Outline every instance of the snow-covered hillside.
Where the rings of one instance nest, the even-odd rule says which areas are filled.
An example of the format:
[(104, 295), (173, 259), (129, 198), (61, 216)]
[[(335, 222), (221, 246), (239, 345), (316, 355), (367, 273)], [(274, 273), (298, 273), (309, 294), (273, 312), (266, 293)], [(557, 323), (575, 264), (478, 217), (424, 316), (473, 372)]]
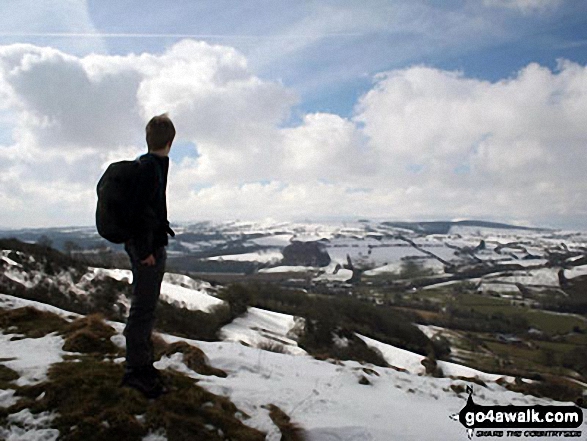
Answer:
[[(387, 441), (391, 439), (411, 440), (466, 439), (465, 428), (448, 417), (465, 405), (466, 396), (461, 390), (468, 382), (450, 378), (432, 378), (421, 374), (413, 355), (379, 343), (381, 348), (395, 365), (407, 371), (349, 362), (320, 361), (301, 353), (297, 355), (273, 353), (231, 341), (221, 342), (202, 342), (183, 339), (169, 335), (162, 335), (168, 343), (184, 341), (203, 350), (213, 367), (224, 370), (228, 374), (226, 378), (198, 374), (189, 368), (180, 353), (164, 357), (155, 364), (160, 369), (168, 369), (184, 373), (215, 394), (226, 396), (251, 417), (245, 423), (267, 433), (267, 440), (280, 440), (281, 434), (268, 416), (267, 403), (275, 404), (303, 428), (307, 439), (313, 441), (349, 441), (360, 440)], [(43, 380), (49, 367), (62, 359), (66, 353), (62, 348), (63, 340), (60, 336), (49, 335), (39, 339), (23, 338), (15, 340), (8, 329), (0, 337), (0, 350), (3, 364), (19, 373), (18, 385), (36, 383)], [(59, 434), (50, 426), (51, 417), (22, 411), (17, 415), (8, 415), (7, 423), (0, 433), (7, 440), (47, 441), (58, 439)], [(456, 369), (452, 375), (482, 376), (488, 387), (475, 386), (475, 403), (491, 405), (514, 405), (553, 404), (550, 400), (540, 399), (512, 392), (493, 382), (491, 376), (468, 369)], [(249, 330), (272, 320), (275, 335), (285, 331), (293, 323), (290, 317), (269, 314), (263, 319), (261, 311), (252, 311), (247, 319), (230, 329), (230, 340), (237, 339), (240, 331), (243, 342), (250, 338)], [(28, 306), (50, 311), (65, 317), (72, 317), (71, 313), (41, 304), (0, 294), (0, 309), (11, 309)], [(6, 408), (16, 403), (18, 398), (9, 387), (0, 392), (0, 407)], [(122, 324), (113, 324), (118, 333), (110, 339), (118, 345), (123, 345)], [(152, 436), (148, 440), (165, 440), (164, 434), (159, 434), (157, 439)], [(580, 430), (587, 431), (587, 422)], [(123, 357), (114, 361), (122, 364)]]
[[(218, 341), (196, 341), (167, 333), (160, 335), (167, 344), (182, 342), (201, 349), (212, 366), (225, 372), (226, 377), (197, 373), (184, 352), (176, 351), (162, 356), (156, 365), (159, 369), (182, 373), (213, 394), (226, 397), (251, 418), (243, 420), (246, 424), (267, 434), (267, 440), (281, 440), (281, 432), (270, 416), (270, 404), (277, 406), (305, 431), (306, 440), (317, 441), (466, 439), (465, 427), (449, 418), (466, 404), (466, 385), (474, 386), (476, 403), (483, 405), (549, 405), (555, 401), (514, 392), (507, 385), (531, 384), (531, 380), (504, 376), (445, 361), (437, 361), (442, 377), (427, 375), (429, 358), (357, 333), (346, 336), (361, 341), (381, 355), (385, 362), (379, 366), (355, 361), (319, 360), (308, 354), (300, 337), (306, 323), (305, 319), (256, 307), (247, 307), (245, 312), (224, 325), (217, 334)], [(311, 229), (283, 224), (271, 231), (250, 229), (243, 242), (254, 241), (276, 250), (283, 246), (285, 237), (307, 240), (324, 239), (333, 261), (324, 268), (289, 267), (289, 271), (311, 271), (315, 283), (346, 283), (355, 274), (349, 261), (366, 264), (373, 255), (380, 265), (364, 273), (366, 277), (383, 277), (390, 272), (397, 276), (414, 269), (410, 262), (420, 262), (417, 272), (425, 278), (440, 277), (444, 272), (442, 261), (474, 266), (519, 261), (525, 264), (466, 279), (485, 291), (506, 295), (523, 287), (557, 290), (563, 278), (574, 279), (583, 277), (584, 237), (575, 235), (550, 237), (549, 233), (521, 230), (493, 232), (480, 236), (478, 231), (454, 234), (420, 236), (395, 229), (389, 236), (378, 236), (361, 225), (336, 229), (320, 228)], [(18, 293), (41, 294), (61, 306), (70, 302), (81, 313), (105, 302), (115, 332), (109, 339), (120, 351), (124, 346), (122, 315), (128, 308), (127, 294), (133, 275), (128, 270), (87, 267), (63, 255), (46, 255), (6, 249), (0, 251), (0, 286), (11, 293), (0, 291), (0, 312), (28, 307), (53, 313), (71, 322), (81, 316), (70, 311), (19, 297)], [(19, 389), (47, 381), (51, 367), (81, 355), (64, 348), (67, 338), (56, 331), (34, 338), (15, 331), (19, 328), (0, 320), (0, 365), (18, 374), (16, 379), (6, 381), (0, 376), (0, 439), (34, 441), (56, 441), (61, 434), (52, 425), (56, 414), (34, 413), (34, 406), (28, 405), (13, 412), (8, 409), (20, 402)], [(218, 286), (170, 271), (164, 277), (161, 299), (166, 303), (201, 318), (210, 317), (228, 305), (218, 295)], [(121, 367), (124, 360), (120, 353), (115, 357), (104, 356), (103, 362)], [(169, 438), (160, 431), (144, 437), (143, 441), (163, 441)], [(275, 256), (277, 251), (264, 250), (242, 254), (248, 259), (258, 255)], [(442, 328), (420, 325), (420, 330), (429, 337)], [(349, 340), (336, 336), (335, 343), (344, 346)], [(452, 283), (439, 278), (436, 288)], [(391, 263), (384, 261), (391, 256), (400, 257)], [(280, 269), (265, 268), (268, 275)], [(587, 420), (580, 428), (587, 434)], [(561, 255), (558, 268), (552, 263)]]

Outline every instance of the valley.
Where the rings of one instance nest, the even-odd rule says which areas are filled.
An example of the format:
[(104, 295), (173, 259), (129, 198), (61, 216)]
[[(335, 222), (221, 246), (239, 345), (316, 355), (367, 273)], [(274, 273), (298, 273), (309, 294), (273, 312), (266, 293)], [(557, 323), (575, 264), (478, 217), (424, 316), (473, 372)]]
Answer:
[[(395, 384), (394, 400), (405, 400), (409, 409), (415, 409), (411, 394), (445, 402), (456, 412), (467, 383), (479, 389), (487, 402), (565, 402), (585, 406), (587, 370), (587, 235), (583, 233), (524, 228), (481, 222), (424, 223), (375, 223), (366, 220), (343, 224), (245, 223), (241, 222), (209, 223), (176, 226), (177, 236), (169, 245), (168, 273), (164, 280), (156, 327), (168, 345), (182, 341), (201, 348), (215, 366), (228, 371), (232, 387), (212, 377), (193, 376), (182, 355), (162, 355), (158, 367), (200, 379), (208, 391), (229, 397), (253, 419), (252, 426), (279, 440), (279, 433), (263, 406), (276, 404), (308, 431), (308, 439), (315, 439), (331, 430), (310, 416), (318, 402), (301, 396), (311, 392), (295, 382), (300, 373), (315, 369), (315, 384), (329, 384), (326, 365), (341, 366), (339, 390), (354, 394), (347, 377), (379, 390), (378, 405), (389, 402), (380, 393)], [(119, 334), (128, 309), (131, 275), (122, 250), (104, 242), (89, 228), (7, 231), (1, 234), (15, 239), (0, 239), (0, 289), (2, 308), (10, 310), (35, 304), (48, 306), (69, 319), (99, 312)], [(369, 419), (371, 427), (353, 426), (355, 431), (383, 440), (395, 431)], [(330, 395), (325, 403), (334, 410), (337, 437), (344, 433), (343, 400)], [(17, 372), (23, 365), (14, 351), (4, 364)], [(412, 440), (423, 433), (408, 424), (400, 433)], [(37, 364), (55, 363), (64, 356), (59, 351)], [(441, 423), (437, 408), (437, 422), (448, 435), (459, 428)], [(271, 383), (273, 374), (288, 379), (282, 387)], [(317, 396), (328, 395), (327, 388), (318, 387)], [(286, 371), (284, 356), (288, 361), (294, 370)], [(42, 367), (40, 376), (27, 381), (43, 381)], [(365, 402), (365, 412), (376, 412)], [(272, 400), (272, 387), (280, 391)], [(120, 345), (120, 334), (111, 340)]]

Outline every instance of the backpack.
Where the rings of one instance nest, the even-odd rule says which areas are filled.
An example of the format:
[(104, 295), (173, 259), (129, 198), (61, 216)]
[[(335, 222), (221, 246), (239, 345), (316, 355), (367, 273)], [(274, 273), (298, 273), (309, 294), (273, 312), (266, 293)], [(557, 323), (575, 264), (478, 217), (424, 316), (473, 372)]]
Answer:
[(133, 229), (133, 209), (137, 187), (139, 166), (139, 159), (132, 161), (121, 161), (110, 164), (100, 179), (97, 185), (97, 191), (98, 199), (96, 213), (96, 224), (99, 235), (109, 241), (118, 244), (128, 241), (132, 237)]

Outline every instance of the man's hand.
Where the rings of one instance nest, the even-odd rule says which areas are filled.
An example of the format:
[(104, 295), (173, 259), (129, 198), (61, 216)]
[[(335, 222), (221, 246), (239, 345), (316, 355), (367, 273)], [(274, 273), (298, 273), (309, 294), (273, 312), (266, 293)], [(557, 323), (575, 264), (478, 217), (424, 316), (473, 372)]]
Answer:
[(153, 254), (151, 254), (145, 259), (140, 262), (142, 264), (148, 266), (153, 266), (157, 263)]

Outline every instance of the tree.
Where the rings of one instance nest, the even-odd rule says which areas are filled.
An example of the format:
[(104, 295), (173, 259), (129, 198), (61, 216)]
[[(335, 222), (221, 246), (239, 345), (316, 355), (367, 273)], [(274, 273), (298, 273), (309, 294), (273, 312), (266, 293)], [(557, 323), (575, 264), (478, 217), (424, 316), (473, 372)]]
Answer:
[(46, 235), (41, 235), (37, 240), (36, 244), (47, 248), (51, 248), (53, 245), (53, 241)]
[(76, 242), (71, 240), (68, 240), (64, 242), (64, 249), (67, 254), (71, 256), (72, 252), (81, 250), (81, 248)]

